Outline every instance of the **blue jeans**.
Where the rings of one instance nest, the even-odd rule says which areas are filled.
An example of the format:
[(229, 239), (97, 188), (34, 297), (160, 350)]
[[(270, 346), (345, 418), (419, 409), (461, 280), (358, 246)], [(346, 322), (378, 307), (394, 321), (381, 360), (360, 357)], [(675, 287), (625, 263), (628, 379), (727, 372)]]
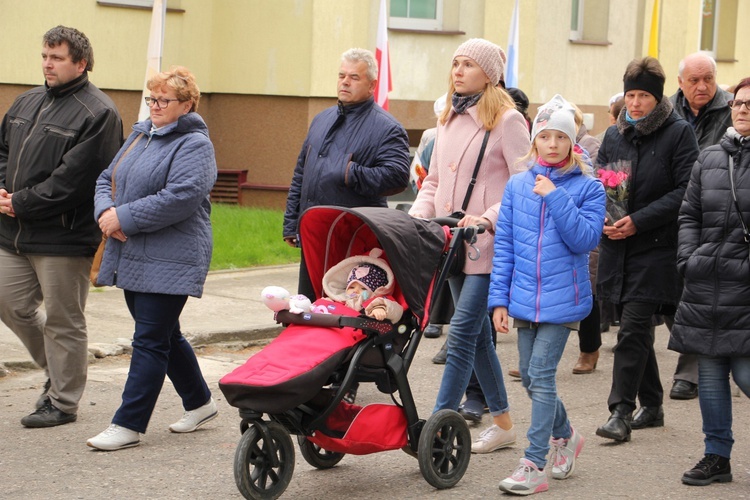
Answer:
[(115, 414), (112, 423), (144, 434), (166, 377), (169, 377), (182, 400), (184, 409), (188, 411), (201, 407), (210, 400), (211, 394), (203, 377), (192, 347), (180, 332), (179, 317), (187, 300), (186, 296), (132, 292), (125, 290), (125, 299), (135, 323), (132, 357), (128, 376), (122, 396), (122, 404)]
[(550, 437), (567, 439), (571, 437), (571, 428), (564, 405), (556, 393), (556, 372), (571, 330), (565, 326), (546, 323), (542, 323), (534, 328), (518, 328), (519, 369), (523, 385), (532, 401), (531, 421), (527, 435), (530, 445), (525, 451), (525, 457), (541, 469), (545, 467)]
[(483, 275), (463, 275), (448, 279), (455, 305), (455, 311), (450, 323), (450, 332), (448, 336), (448, 354), (434, 411), (445, 409), (457, 410), (474, 369), (492, 415), (497, 416), (509, 411), (508, 400), (499, 359), (495, 351), (487, 309), (487, 305), (490, 275)]
[(732, 431), (732, 399), (729, 378), (730, 370), (735, 381), (742, 391), (750, 397), (750, 358), (746, 357), (737, 358), (700, 356), (699, 365), (699, 402), (702, 416), (705, 448), (705, 454), (715, 454), (727, 458), (731, 458), (731, 452), (734, 441)]

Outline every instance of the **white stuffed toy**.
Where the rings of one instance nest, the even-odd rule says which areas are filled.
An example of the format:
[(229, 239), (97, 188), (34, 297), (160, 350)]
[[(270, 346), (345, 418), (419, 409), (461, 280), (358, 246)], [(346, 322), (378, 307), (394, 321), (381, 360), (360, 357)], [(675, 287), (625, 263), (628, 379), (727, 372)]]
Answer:
[(277, 286), (268, 286), (262, 290), (261, 295), (262, 302), (272, 311), (277, 312), (284, 310), (288, 310), (292, 313), (296, 314), (310, 311), (312, 307), (310, 299), (303, 295), (291, 295), (285, 288)]

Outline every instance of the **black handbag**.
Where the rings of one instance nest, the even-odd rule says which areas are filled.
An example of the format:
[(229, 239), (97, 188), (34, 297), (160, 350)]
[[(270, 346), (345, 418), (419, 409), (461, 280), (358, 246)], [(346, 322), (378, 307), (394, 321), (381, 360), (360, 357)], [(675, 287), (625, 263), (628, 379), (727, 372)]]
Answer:
[[(430, 309), (430, 324), (448, 324), (454, 312), (454, 307), (452, 295), (448, 283), (444, 283), (439, 295), (435, 297)], [(476, 182), (476, 178), (485, 152), (489, 137), (490, 132), (486, 130), (471, 180), (460, 211), (454, 212), (447, 217), (457, 221), (463, 218)], [(466, 244), (463, 242), (458, 242), (455, 254), (448, 272), (448, 276), (442, 277), (444, 279), (453, 276), (458, 276), (463, 272), (466, 256)]]

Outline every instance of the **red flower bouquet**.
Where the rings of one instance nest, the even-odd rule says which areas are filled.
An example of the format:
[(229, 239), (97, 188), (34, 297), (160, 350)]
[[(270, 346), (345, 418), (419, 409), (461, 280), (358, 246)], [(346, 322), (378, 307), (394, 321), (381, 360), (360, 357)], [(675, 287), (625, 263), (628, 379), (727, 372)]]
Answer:
[(610, 226), (628, 214), (628, 200), (629, 194), (628, 183), (630, 176), (630, 162), (621, 161), (616, 163), (608, 164), (603, 168), (597, 170), (597, 176), (602, 182), (605, 188), (607, 198), (606, 205), (606, 223)]

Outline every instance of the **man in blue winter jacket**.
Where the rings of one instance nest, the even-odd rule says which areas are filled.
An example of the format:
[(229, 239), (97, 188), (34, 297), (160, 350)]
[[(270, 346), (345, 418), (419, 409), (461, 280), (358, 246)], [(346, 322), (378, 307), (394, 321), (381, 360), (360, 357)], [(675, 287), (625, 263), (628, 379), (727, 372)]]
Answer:
[(386, 196), (402, 191), (408, 186), (410, 161), (408, 137), (403, 127), (374, 101), (374, 93), (377, 83), (377, 64), (372, 52), (354, 47), (343, 54), (338, 76), (337, 105), (323, 111), (313, 119), (299, 155), (289, 190), (284, 220), (283, 237), (290, 246), (301, 246), (303, 255), (300, 270), (298, 292), (314, 300), (315, 296), (304, 261), (304, 242), (299, 242), (298, 229), (300, 215), (308, 208), (320, 205), (332, 205), (348, 207), (373, 206), (387, 207)]

